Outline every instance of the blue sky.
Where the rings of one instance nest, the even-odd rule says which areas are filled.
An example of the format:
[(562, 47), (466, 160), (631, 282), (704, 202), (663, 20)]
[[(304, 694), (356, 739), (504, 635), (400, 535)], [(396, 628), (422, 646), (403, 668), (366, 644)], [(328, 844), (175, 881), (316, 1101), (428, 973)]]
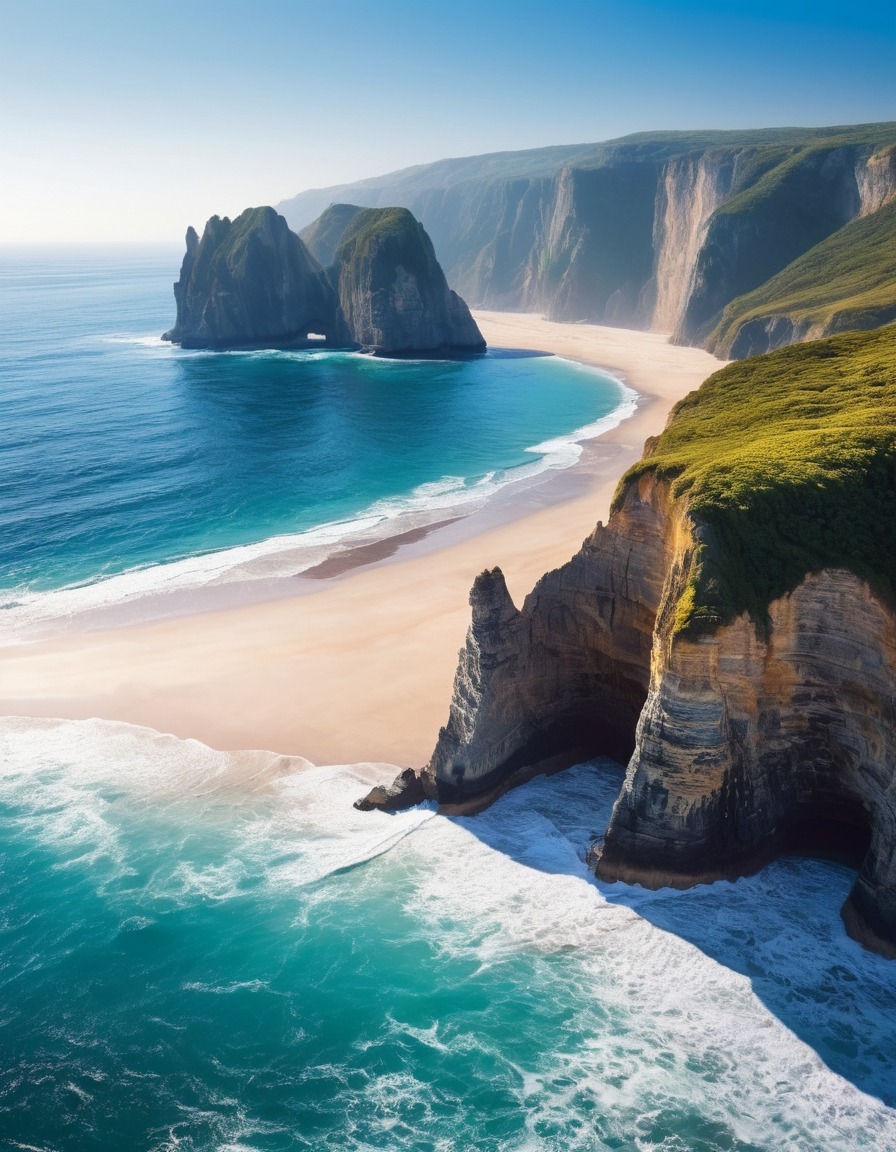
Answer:
[(604, 139), (648, 129), (849, 123), (896, 118), (896, 3), (807, 3), (802, 0), (692, 0), (688, 2), (548, 0), (413, 2), (406, 0), (258, 0), (253, 3), (152, 0), (0, 0), (0, 240), (180, 239), (188, 222), (200, 226), (212, 212), (233, 214), (248, 204), (274, 202), (307, 187), (325, 186), (447, 156)]

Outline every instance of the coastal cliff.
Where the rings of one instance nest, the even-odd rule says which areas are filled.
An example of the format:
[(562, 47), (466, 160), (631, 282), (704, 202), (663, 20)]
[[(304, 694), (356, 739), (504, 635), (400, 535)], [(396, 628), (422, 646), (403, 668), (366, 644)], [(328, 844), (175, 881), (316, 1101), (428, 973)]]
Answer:
[(363, 210), (350, 205), (333, 205), (304, 234), (328, 265), (327, 270), (271, 207), (248, 209), (233, 221), (211, 217), (200, 239), (190, 227), (180, 278), (174, 287), (177, 310), (176, 324), (163, 338), (191, 348), (261, 347), (302, 347), (322, 337), (328, 346), (359, 348), (385, 354), (483, 352), (486, 345), (464, 301), (449, 289), (426, 232), (406, 209)]
[[(474, 307), (542, 312), (552, 320), (583, 321), (669, 332), (677, 342), (702, 345), (735, 358), (848, 329), (875, 327), (896, 315), (896, 265), (878, 251), (881, 236), (891, 248), (896, 242), (891, 219), (882, 217), (871, 229), (847, 231), (857, 222), (872, 221), (896, 200), (896, 124), (816, 129), (648, 133), (599, 144), (444, 161), (339, 188), (303, 194), (279, 206), (296, 228), (306, 225), (323, 197), (369, 206), (404, 205), (425, 225), (450, 280)], [(801, 293), (783, 291), (778, 276), (800, 278)], [(826, 294), (825, 307), (812, 309), (814, 294)]]
[(472, 622), (459, 662), (448, 719), (430, 761), (412, 781), (448, 811), (473, 811), (530, 776), (604, 753), (628, 760), (627, 774), (602, 845), (592, 852), (599, 878), (679, 887), (752, 872), (783, 850), (835, 856), (860, 870), (842, 915), (850, 935), (888, 955), (896, 955), (896, 531), (890, 508), (896, 495), (896, 330), (886, 328), (776, 352), (725, 368), (677, 406), (665, 431), (621, 482), (607, 526), (598, 525), (569, 563), (543, 577), (517, 610), (497, 569), (481, 574), (471, 591)]

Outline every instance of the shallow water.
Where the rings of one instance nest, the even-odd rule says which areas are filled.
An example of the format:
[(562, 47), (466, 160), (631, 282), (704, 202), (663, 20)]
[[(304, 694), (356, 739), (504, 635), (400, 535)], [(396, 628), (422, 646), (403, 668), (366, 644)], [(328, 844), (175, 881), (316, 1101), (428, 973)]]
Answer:
[[(510, 480), (573, 463), (581, 451), (575, 439), (631, 410), (632, 394), (607, 375), (558, 358), (496, 354), (457, 361), (393, 361), (337, 352), (197, 352), (173, 348), (158, 337), (173, 321), (172, 281), (179, 265), (179, 254), (161, 249), (37, 251), (0, 250), (0, 534), (0, 595), (6, 626), (155, 592), (236, 578), (291, 575), (319, 559), (334, 542), (365, 530), (387, 534), (479, 505)], [(51, 597), (46, 593), (85, 583), (94, 589)]]
[(0, 720), (0, 882), (3, 916), (0, 926), (0, 1137), (11, 1147), (102, 1149), (288, 1149), (679, 1150), (882, 1149), (896, 1146), (893, 1059), (896, 1025), (893, 966), (847, 939), (837, 913), (853, 877), (843, 866), (786, 859), (750, 879), (677, 893), (596, 884), (582, 863), (590, 838), (605, 828), (622, 769), (605, 760), (518, 788), (476, 819), (445, 819), (425, 807), (390, 817), (351, 809), (373, 775), (367, 766), (318, 768), (262, 753), (233, 757), (122, 724)]

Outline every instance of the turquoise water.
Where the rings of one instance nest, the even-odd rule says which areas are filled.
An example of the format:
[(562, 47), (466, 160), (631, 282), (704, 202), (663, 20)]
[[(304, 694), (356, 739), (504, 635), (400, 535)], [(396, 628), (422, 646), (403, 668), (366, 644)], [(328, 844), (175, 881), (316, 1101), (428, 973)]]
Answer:
[[(289, 575), (304, 565), (286, 546), (321, 545), (358, 531), (393, 530), (404, 515), (432, 520), (481, 502), (509, 479), (570, 463), (579, 451), (569, 435), (600, 420), (619, 406), (624, 389), (606, 375), (557, 358), (494, 354), (462, 361), (388, 361), (336, 352), (205, 353), (171, 348), (158, 338), (174, 319), (171, 286), (180, 257), (168, 251), (6, 251), (0, 264), (0, 548), (0, 601), (27, 606), (40, 593), (160, 564), (158, 584), (203, 582), (250, 558), (258, 575)], [(108, 590), (113, 599), (137, 586), (120, 580)], [(171, 562), (206, 555), (206, 559), (171, 572)], [(144, 572), (137, 582), (142, 592), (153, 589)]]
[[(527, 784), (474, 819), (444, 819), (425, 806), (396, 816), (356, 813), (350, 804), (383, 772), (368, 765), (317, 767), (265, 753), (225, 754), (122, 724), (0, 719), (0, 1148), (63, 1152), (262, 1152), (266, 1150), (479, 1152), (807, 1152), (896, 1148), (896, 995), (893, 966), (847, 938), (837, 912), (854, 878), (845, 867), (784, 859), (752, 879), (676, 893), (598, 885), (582, 863), (591, 838), (605, 829), (623, 770), (607, 760)], [(492, 357), (458, 364), (377, 362), (341, 354), (187, 354), (161, 345), (155, 335), (171, 321), (170, 282), (178, 255), (156, 252), (7, 259), (0, 288), (6, 322), (0, 329), (0, 582), (10, 617), (66, 610), (166, 587), (294, 570), (342, 538), (451, 514), (485, 499), (510, 479), (575, 459), (575, 430), (606, 417), (624, 394), (610, 379), (555, 359)]]
[(785, 859), (751, 879), (674, 894), (596, 884), (582, 864), (589, 837), (605, 826), (622, 770), (605, 761), (518, 788), (477, 819), (446, 820), (425, 808), (391, 817), (350, 808), (371, 777), (366, 767), (313, 768), (260, 753), (238, 759), (120, 724), (0, 721), (0, 1051), (0, 1147), (49, 1149), (260, 1150), (655, 1150), (682, 1152), (881, 1149), (896, 1147), (893, 1059), (896, 1041), (893, 964), (862, 950), (843, 933), (837, 910), (852, 881), (847, 868)]

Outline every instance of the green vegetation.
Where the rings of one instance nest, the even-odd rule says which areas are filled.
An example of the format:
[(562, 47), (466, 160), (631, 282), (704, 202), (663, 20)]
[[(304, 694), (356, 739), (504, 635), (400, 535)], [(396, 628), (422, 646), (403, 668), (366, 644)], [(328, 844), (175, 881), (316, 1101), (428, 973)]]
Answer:
[(600, 147), (634, 146), (648, 148), (656, 155), (667, 157), (684, 154), (691, 151), (700, 152), (713, 148), (778, 148), (784, 156), (783, 149), (805, 148), (815, 143), (826, 146), (878, 144), (886, 140), (896, 140), (896, 122), (880, 122), (868, 124), (814, 128), (789, 127), (760, 129), (665, 131), (636, 133), (610, 141)]
[(752, 320), (772, 316), (785, 316), (795, 322), (824, 332), (873, 327), (896, 317), (896, 204), (895, 200), (870, 216), (854, 220), (806, 253), (758, 289), (735, 300), (726, 307), (721, 322), (710, 338), (708, 347), (722, 356), (730, 353), (742, 325)]
[(896, 588), (896, 326), (865, 333), (852, 333), (738, 362), (718, 372), (676, 406), (666, 431), (649, 445), (648, 454), (623, 479), (615, 500), (619, 504), (626, 484), (647, 472), (671, 481), (673, 496), (685, 500), (696, 525), (697, 544), (687, 586), (676, 611), (675, 632), (693, 635), (709, 632), (745, 611), (763, 628), (770, 602), (795, 588), (806, 574), (829, 568), (849, 569), (888, 597)]
[(358, 212), (347, 225), (337, 249), (335, 259), (337, 264), (362, 260), (375, 262), (388, 251), (388, 263), (389, 269), (400, 263), (411, 274), (424, 279), (438, 266), (431, 243), (422, 226), (407, 209), (398, 207), (367, 209)]

